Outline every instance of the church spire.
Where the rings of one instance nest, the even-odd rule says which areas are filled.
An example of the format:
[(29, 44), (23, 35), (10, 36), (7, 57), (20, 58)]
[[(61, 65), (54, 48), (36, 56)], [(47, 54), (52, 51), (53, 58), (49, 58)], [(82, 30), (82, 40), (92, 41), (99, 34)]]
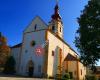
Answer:
[(61, 18), (59, 14), (59, 9), (58, 2), (57, 0), (54, 10), (54, 14), (52, 15), (52, 19), (55, 20), (61, 20)]
[(56, 35), (60, 38), (63, 39), (63, 26), (61, 18), (59, 12), (58, 0), (57, 1), (54, 9), (54, 13), (51, 17), (52, 19), (49, 24), (49, 29)]

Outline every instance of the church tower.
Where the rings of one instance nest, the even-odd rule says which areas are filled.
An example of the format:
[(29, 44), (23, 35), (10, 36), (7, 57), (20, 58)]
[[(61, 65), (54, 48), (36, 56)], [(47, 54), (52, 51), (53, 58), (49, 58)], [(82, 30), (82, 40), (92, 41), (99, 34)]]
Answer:
[(57, 3), (54, 9), (54, 13), (51, 17), (52, 19), (49, 24), (49, 28), (54, 34), (55, 32), (55, 36), (56, 35), (62, 39), (63, 39), (63, 26), (60, 15), (59, 14), (59, 7)]

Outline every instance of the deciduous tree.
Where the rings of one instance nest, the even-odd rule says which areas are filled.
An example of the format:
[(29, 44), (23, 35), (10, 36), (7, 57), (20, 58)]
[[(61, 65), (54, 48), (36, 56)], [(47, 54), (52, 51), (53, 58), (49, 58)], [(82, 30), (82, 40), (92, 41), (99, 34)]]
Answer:
[(77, 31), (77, 35), (75, 39), (75, 44), (78, 49), (78, 50), (80, 53), (81, 60), (84, 64), (85, 65), (90, 67), (92, 67), (90, 68), (94, 70), (95, 69), (95, 65), (100, 58), (100, 0), (89, 0), (87, 6), (86, 4), (84, 11), (83, 9), (82, 13), (78, 19), (79, 27)]
[(1, 35), (1, 31), (0, 33), (0, 64), (1, 66), (5, 64), (7, 58), (10, 54), (10, 49), (7, 45), (6, 38), (5, 37)]

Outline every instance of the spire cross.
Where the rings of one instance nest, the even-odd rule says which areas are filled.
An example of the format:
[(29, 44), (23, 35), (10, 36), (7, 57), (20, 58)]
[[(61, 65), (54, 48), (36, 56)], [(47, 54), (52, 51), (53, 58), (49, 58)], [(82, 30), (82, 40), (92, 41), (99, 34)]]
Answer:
[(59, 0), (56, 0), (56, 4), (58, 5)]

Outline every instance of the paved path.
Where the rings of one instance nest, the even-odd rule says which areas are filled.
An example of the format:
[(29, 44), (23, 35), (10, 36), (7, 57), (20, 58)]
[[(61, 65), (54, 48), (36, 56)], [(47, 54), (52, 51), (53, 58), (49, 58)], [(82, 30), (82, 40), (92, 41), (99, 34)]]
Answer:
[(22, 78), (10, 77), (0, 77), (0, 80), (54, 80), (52, 79), (45, 79), (33, 78)]

